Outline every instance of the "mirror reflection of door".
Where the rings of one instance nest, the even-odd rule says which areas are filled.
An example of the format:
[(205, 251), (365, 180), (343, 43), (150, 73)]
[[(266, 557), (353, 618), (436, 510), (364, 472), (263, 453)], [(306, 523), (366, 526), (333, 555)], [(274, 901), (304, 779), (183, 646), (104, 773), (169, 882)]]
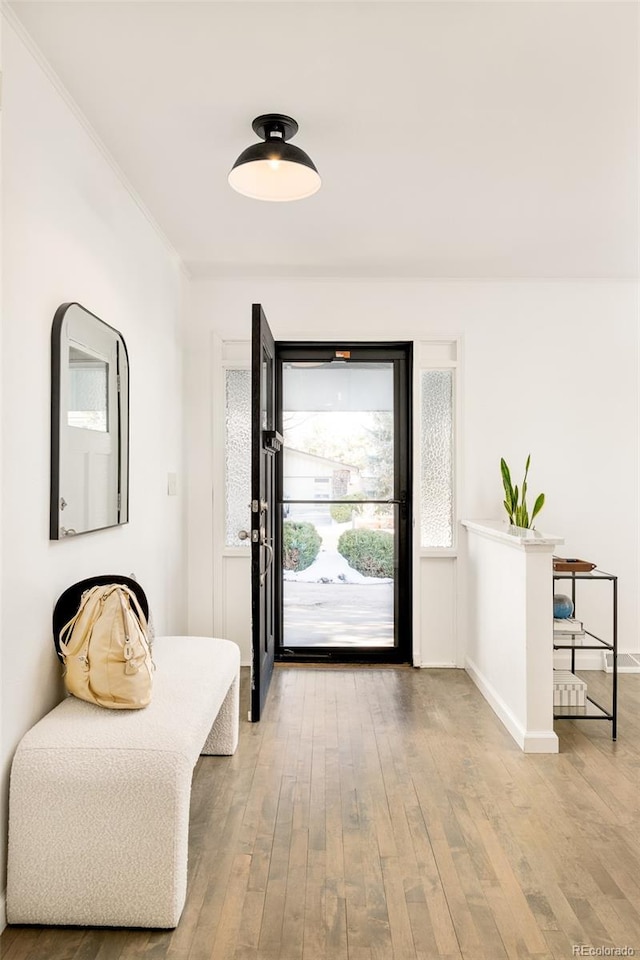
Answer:
[(116, 368), (116, 343), (109, 344), (107, 354), (101, 356), (87, 347), (70, 341), (68, 364), (68, 394), (64, 443), (67, 451), (66, 467), (61, 488), (61, 516), (65, 529), (82, 531), (111, 526), (118, 522), (117, 393)]

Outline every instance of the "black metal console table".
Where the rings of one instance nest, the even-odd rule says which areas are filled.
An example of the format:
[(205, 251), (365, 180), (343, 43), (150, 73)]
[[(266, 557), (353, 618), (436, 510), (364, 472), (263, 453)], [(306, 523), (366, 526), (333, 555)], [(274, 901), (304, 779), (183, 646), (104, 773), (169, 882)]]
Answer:
[(584, 629), (584, 634), (570, 634), (561, 637), (555, 633), (553, 645), (554, 650), (567, 649), (571, 651), (571, 672), (575, 674), (576, 651), (591, 650), (612, 651), (612, 685), (611, 708), (607, 709), (587, 694), (585, 707), (554, 707), (554, 719), (579, 719), (604, 720), (612, 722), (612, 740), (616, 741), (617, 735), (617, 576), (595, 568), (591, 572), (553, 571), (554, 591), (556, 581), (571, 580), (571, 596), (575, 612), (576, 606), (576, 582), (581, 581), (603, 580), (612, 582), (612, 638), (609, 642)]

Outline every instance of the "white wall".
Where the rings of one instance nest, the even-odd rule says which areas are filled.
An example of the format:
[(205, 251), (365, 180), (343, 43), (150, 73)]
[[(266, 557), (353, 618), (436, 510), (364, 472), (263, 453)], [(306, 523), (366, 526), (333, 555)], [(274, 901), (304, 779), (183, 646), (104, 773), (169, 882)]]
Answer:
[[(192, 466), (189, 493), (189, 558), (197, 577), (190, 578), (190, 629), (207, 633), (212, 626), (212, 502), (221, 493), (212, 482), (211, 462), (212, 330), (221, 339), (246, 340), (250, 335), (251, 302), (261, 302), (277, 339), (426, 339), (436, 336), (462, 336), (462, 492), (460, 517), (501, 518), (503, 512), (499, 460), (504, 455), (519, 480), (528, 453), (533, 454), (529, 482), (532, 501), (540, 490), (548, 497), (537, 528), (565, 537), (565, 555), (583, 556), (620, 575), (620, 645), (623, 650), (638, 650), (636, 587), (638, 570), (638, 287), (631, 281), (552, 281), (548, 282), (440, 281), (234, 280), (202, 279), (192, 282), (187, 366), (188, 448)], [(450, 650), (449, 660), (460, 662), (460, 651)], [(437, 647), (438, 661), (448, 652)], [(604, 597), (599, 609), (608, 611)]]
[[(186, 563), (183, 496), (167, 498), (167, 472), (176, 472), (182, 481), (182, 320), (185, 280), (175, 258), (63, 98), (9, 24), (3, 30), (4, 91), (3, 130), (3, 361), (2, 365), (3, 455), (2, 699), (1, 872), (4, 877), (8, 770), (15, 746), (25, 731), (61, 698), (60, 672), (51, 637), (51, 614), (56, 598), (69, 584), (90, 574), (134, 571), (149, 595), (157, 632), (183, 632), (185, 627)], [(75, 299), (122, 332), (128, 345), (130, 365), (130, 524), (60, 542), (48, 541), (50, 427), (50, 329), (58, 304)]]
[(506, 531), (511, 528), (501, 522), (487, 525), (463, 522), (468, 527), (461, 543), (466, 570), (467, 634), (465, 666), (469, 674), (522, 750), (526, 752), (558, 753), (558, 738), (553, 729), (553, 651), (552, 647), (553, 615), (549, 589), (552, 575), (552, 555), (558, 544), (558, 538), (530, 540), (528, 535), (514, 536)]

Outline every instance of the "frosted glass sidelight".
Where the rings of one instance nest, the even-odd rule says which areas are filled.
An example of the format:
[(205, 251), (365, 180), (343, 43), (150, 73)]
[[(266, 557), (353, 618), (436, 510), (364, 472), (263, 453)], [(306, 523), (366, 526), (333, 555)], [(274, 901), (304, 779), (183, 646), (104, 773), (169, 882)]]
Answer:
[(421, 477), (420, 501), (421, 507), (421, 545), (422, 549), (451, 547), (453, 543), (453, 372), (446, 370), (430, 370), (421, 372), (421, 448), (420, 455)]
[(238, 537), (239, 530), (250, 530), (251, 468), (251, 371), (247, 369), (228, 369), (226, 373), (225, 392), (225, 450), (226, 456), (225, 479), (225, 546), (249, 548), (249, 540), (241, 541)]

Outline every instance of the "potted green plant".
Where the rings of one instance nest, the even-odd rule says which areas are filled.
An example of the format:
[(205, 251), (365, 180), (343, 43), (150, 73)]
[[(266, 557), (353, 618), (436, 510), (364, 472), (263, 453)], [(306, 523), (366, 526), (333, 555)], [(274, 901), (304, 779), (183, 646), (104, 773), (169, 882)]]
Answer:
[(517, 485), (513, 487), (509, 468), (503, 457), (500, 463), (505, 496), (504, 505), (512, 525), (524, 528), (533, 528), (535, 518), (543, 507), (545, 500), (544, 493), (539, 494), (535, 501), (531, 516), (529, 516), (526, 499), (527, 493), (527, 478), (530, 466), (531, 454), (527, 458), (522, 486), (520, 490)]

